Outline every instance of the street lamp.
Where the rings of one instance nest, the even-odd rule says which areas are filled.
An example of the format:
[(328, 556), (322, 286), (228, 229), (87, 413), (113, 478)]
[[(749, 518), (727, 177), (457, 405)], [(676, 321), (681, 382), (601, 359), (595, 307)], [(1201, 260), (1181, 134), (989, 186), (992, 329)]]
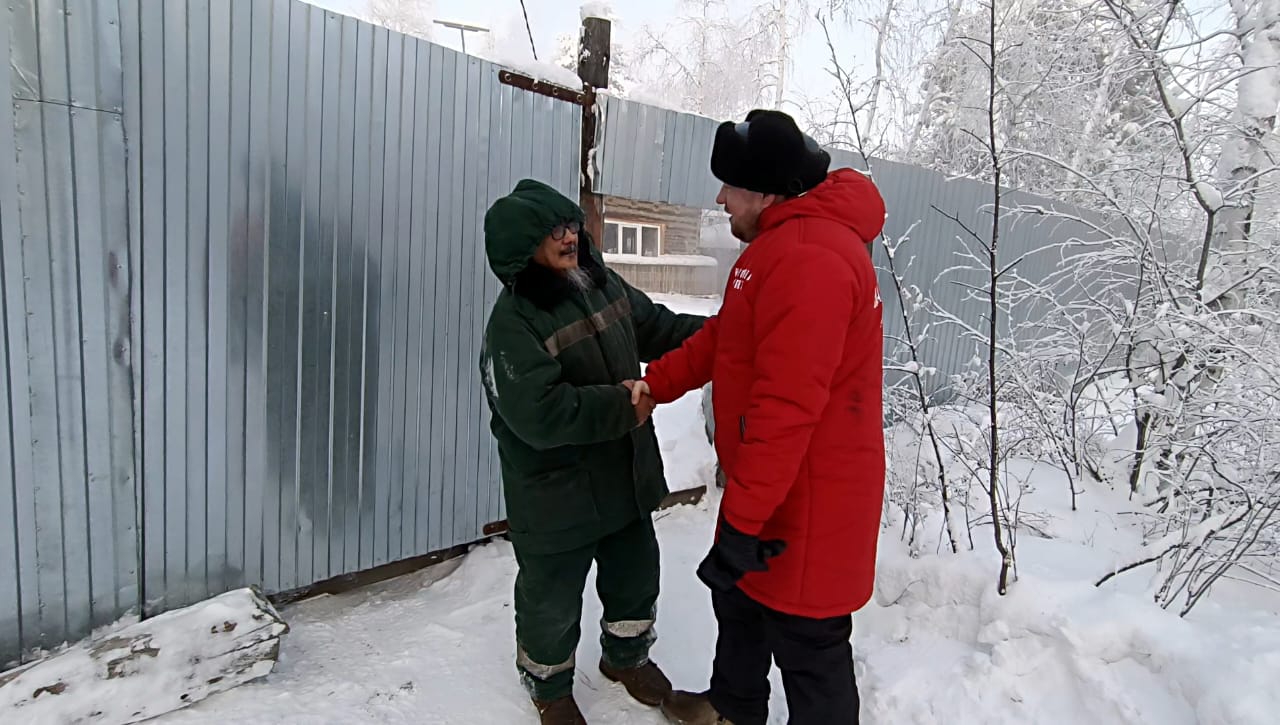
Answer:
[(470, 24), (452, 21), (436, 20), (432, 22), (450, 28), (459, 30), (462, 46), (462, 52), (466, 55), (466, 48), (465, 41), (466, 33), (470, 32), (485, 33), (490, 32), (488, 28)]

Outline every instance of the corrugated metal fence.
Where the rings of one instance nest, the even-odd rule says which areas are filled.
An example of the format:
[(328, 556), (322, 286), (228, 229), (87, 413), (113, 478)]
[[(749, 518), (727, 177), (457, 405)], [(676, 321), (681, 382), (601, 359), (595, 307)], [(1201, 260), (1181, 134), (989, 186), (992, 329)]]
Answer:
[(0, 123), (0, 152), (18, 161), (0, 172), (5, 383), (0, 392), (0, 526), (13, 522), (14, 535), (0, 537), (0, 664), (36, 647), (50, 647), (138, 608), (153, 614), (250, 582), (279, 591), (481, 538), (483, 525), (503, 517), (495, 456), (476, 370), (479, 337), (496, 285), (484, 259), (481, 224), (487, 202), (529, 175), (576, 194), (580, 151), (580, 108), (499, 83), (497, 66), (293, 1), (19, 0), (1, 13), (0, 42), (11, 65), (2, 90), (13, 102), (13, 123)]
[(0, 538), (0, 663), (31, 647), (49, 647), (114, 619), (138, 603), (138, 549), (131, 404), (129, 298), (131, 264), (124, 171), (126, 155), (119, 20), (114, 3), (83, 2), (62, 4), (18, 2), (4, 10), (0, 47), (11, 71), (0, 76), (0, 89), (13, 114), (0, 125), (0, 154), (13, 161), (0, 165), (0, 257), (4, 332), (0, 344), (6, 374), (0, 399), (0, 525), (8, 532)]
[[(884, 233), (891, 240), (908, 239), (895, 263), (907, 284), (916, 286), (935, 303), (976, 326), (985, 317), (983, 303), (971, 295), (966, 285), (983, 285), (980, 274), (972, 269), (975, 263), (960, 256), (966, 246), (978, 250), (957, 220), (986, 239), (990, 232), (992, 186), (975, 180), (949, 179), (934, 171), (872, 158), (872, 175), (884, 198), (888, 212)], [(601, 105), (596, 154), (593, 159), (593, 188), (599, 193), (639, 200), (713, 210), (720, 183), (710, 174), (710, 155), (718, 121), (607, 96)], [(1089, 218), (1088, 214), (1055, 201), (1021, 193), (1009, 193), (1003, 202), (1001, 264), (1020, 259), (1017, 272), (1025, 279), (1041, 282), (1058, 269), (1065, 254), (1082, 240), (1099, 241), (1092, 227), (1060, 216), (1029, 212), (1033, 208), (1053, 209), (1060, 214)], [(936, 390), (953, 375), (969, 369), (978, 347), (953, 329), (940, 332), (920, 345), (925, 363), (939, 371), (931, 380)], [(878, 244), (874, 250), (885, 307), (886, 358), (902, 363), (910, 359), (906, 347), (894, 343), (904, 335), (901, 307), (888, 272), (884, 250)], [(860, 157), (846, 150), (834, 150), (831, 168), (867, 168)], [(1037, 311), (1020, 307), (1013, 312), (1024, 319)]]

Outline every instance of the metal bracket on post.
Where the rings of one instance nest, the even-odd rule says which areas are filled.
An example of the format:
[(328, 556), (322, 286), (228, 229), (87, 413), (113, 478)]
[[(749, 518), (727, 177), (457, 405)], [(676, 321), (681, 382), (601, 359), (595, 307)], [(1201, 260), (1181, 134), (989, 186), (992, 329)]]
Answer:
[(513, 86), (530, 92), (579, 105), (585, 105), (588, 101), (588, 94), (582, 90), (576, 90), (523, 75), (507, 70), (499, 71), (499, 81), (504, 84)]

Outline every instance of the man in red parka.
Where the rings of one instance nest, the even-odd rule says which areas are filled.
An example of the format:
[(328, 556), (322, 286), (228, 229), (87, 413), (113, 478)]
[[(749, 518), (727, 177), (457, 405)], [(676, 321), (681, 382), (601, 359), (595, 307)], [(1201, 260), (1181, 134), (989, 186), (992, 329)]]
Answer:
[(784, 113), (756, 110), (741, 123), (722, 123), (715, 137), (710, 170), (724, 184), (717, 200), (730, 216), (734, 236), (749, 244), (731, 272), (720, 312), (676, 350), (650, 364), (635, 397), (647, 392), (663, 404), (712, 381), (716, 450), (726, 478), (715, 544), (697, 572), (711, 590), (719, 631), (710, 690), (701, 694), (677, 692), (663, 706), (669, 720), (686, 725), (721, 723), (762, 725), (766, 722), (771, 658), (781, 670), (792, 725), (857, 723), (859, 703), (852, 660), (852, 614), (871, 597), (884, 483), (884, 444), (882, 430), (882, 309), (869, 244), (880, 232), (886, 215), (883, 200), (870, 178), (848, 168), (828, 173), (829, 156)]

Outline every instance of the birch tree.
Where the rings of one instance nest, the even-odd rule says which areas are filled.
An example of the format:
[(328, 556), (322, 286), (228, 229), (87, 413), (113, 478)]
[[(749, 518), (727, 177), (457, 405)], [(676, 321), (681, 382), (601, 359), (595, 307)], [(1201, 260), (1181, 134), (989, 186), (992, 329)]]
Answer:
[(1212, 251), (1211, 267), (1206, 276), (1204, 298), (1207, 304), (1239, 307), (1248, 291), (1243, 286), (1252, 283), (1257, 274), (1269, 265), (1270, 234), (1255, 234), (1254, 227), (1267, 225), (1266, 210), (1258, 207), (1258, 195), (1274, 185), (1277, 145), (1275, 139), (1276, 116), (1280, 103), (1280, 0), (1232, 0), (1231, 4), (1243, 73), (1238, 80), (1230, 134), (1223, 147), (1217, 166), (1218, 188), (1222, 190), (1223, 206), (1211, 243)]

